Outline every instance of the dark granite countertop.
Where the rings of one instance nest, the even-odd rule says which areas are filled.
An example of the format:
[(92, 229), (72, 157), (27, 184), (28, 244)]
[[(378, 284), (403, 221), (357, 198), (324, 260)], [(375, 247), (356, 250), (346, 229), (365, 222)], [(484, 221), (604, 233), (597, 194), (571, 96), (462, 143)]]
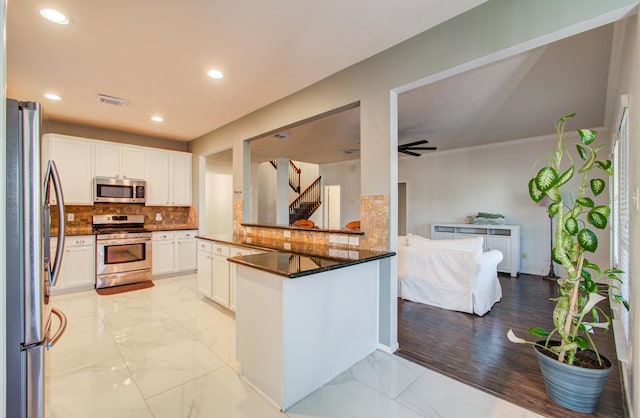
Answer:
[[(152, 232), (165, 231), (195, 230), (197, 231), (198, 228), (191, 225), (145, 225), (145, 228)], [(79, 226), (75, 226), (67, 225), (65, 228), (65, 236), (92, 235), (96, 235), (91, 225), (87, 226), (85, 225)], [(51, 236), (57, 236), (57, 229), (52, 228)]]
[(228, 258), (228, 261), (257, 269), (288, 278), (293, 279), (327, 271), (390, 257), (396, 254), (392, 252), (384, 252), (365, 250), (347, 250), (335, 249), (336, 253), (347, 257), (340, 257), (316, 256), (305, 254), (299, 254), (280, 250), (251, 255), (232, 257)]
[(263, 253), (243, 256), (229, 257), (228, 261), (244, 265), (289, 278), (295, 278), (330, 270), (340, 268), (393, 256), (396, 253), (360, 249), (356, 247), (330, 247), (307, 242), (286, 241), (270, 239), (263, 239), (252, 237), (218, 235), (216, 236), (197, 236), (196, 238), (203, 239), (224, 244), (239, 246), (267, 251)]

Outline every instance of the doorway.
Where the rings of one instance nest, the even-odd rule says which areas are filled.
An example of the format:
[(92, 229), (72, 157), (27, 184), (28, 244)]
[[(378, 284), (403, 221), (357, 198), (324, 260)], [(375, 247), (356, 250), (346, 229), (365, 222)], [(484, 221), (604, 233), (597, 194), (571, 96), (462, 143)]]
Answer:
[(407, 182), (399, 182), (398, 185), (398, 235), (403, 236), (407, 234), (406, 228), (407, 226), (407, 195), (406, 197), (407, 189)]
[(340, 185), (325, 185), (324, 190), (324, 227), (330, 229), (340, 229), (342, 224), (340, 217), (341, 214), (340, 205), (341, 198), (340, 193)]

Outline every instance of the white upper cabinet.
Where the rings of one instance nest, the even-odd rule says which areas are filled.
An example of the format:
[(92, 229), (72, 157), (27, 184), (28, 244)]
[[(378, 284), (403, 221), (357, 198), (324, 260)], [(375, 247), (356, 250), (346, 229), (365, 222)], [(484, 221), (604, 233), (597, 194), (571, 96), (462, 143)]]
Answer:
[(122, 179), (134, 179), (139, 180), (145, 178), (145, 153), (143, 148), (130, 147), (111, 143), (97, 142), (94, 149), (95, 163), (95, 176)]
[(172, 180), (169, 185), (174, 189), (170, 190), (170, 195), (172, 195), (172, 205), (185, 206), (190, 206), (192, 202), (191, 190), (192, 182), (192, 156), (189, 154), (180, 154), (176, 153), (172, 155)]
[(147, 183), (145, 204), (149, 206), (160, 206), (169, 205), (169, 154), (161, 151), (148, 151), (146, 154), (146, 179)]
[(146, 206), (190, 206), (192, 202), (191, 188), (192, 184), (192, 155), (186, 152), (172, 151), (69, 136), (58, 134), (45, 134), (43, 138), (42, 162), (45, 173), (47, 160), (52, 159), (56, 162), (63, 187), (65, 203), (69, 205), (93, 205), (93, 177), (105, 177), (121, 179), (147, 180)]
[(191, 190), (192, 177), (191, 174), (191, 154), (177, 152), (155, 151), (146, 151), (146, 175), (147, 187), (146, 206), (190, 206), (192, 201)]
[(59, 173), (66, 205), (93, 205), (93, 150), (93, 142), (87, 139), (55, 134), (46, 134), (43, 138), (44, 142), (43, 151), (43, 170), (46, 170), (47, 160), (54, 160)]

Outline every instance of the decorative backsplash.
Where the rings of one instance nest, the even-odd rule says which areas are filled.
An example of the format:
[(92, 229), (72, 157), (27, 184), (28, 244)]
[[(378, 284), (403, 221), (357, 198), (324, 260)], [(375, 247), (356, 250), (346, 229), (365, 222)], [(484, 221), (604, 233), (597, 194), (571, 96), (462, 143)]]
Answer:
[[(78, 205), (70, 205), (64, 206), (67, 216), (65, 232), (73, 234), (84, 233), (91, 233), (93, 215), (112, 214), (142, 214), (145, 218), (145, 227), (152, 230), (156, 229), (160, 230), (165, 229), (184, 229), (182, 228), (194, 229), (198, 229), (198, 221), (195, 207), (152, 206), (146, 206), (138, 204), (124, 204), (100, 203), (92, 206)], [(58, 218), (57, 206), (51, 206), (51, 226), (54, 233), (58, 230)], [(162, 221), (156, 221), (156, 213), (161, 215)], [(68, 218), (69, 214), (73, 214), (74, 220), (69, 222)]]
[[(356, 247), (362, 249), (384, 251), (388, 250), (389, 195), (362, 195), (360, 201), (361, 229), (365, 234), (356, 236), (348, 234), (341, 234), (335, 231), (327, 231), (308, 229), (288, 229), (276, 226), (242, 226), (242, 200), (234, 200), (234, 235), (241, 239), (245, 239), (254, 237), (261, 240), (288, 241), (306, 243), (316, 246), (345, 247)], [(331, 235), (346, 235), (348, 244), (333, 243), (329, 241)], [(285, 229), (290, 236), (285, 239), (284, 234)]]

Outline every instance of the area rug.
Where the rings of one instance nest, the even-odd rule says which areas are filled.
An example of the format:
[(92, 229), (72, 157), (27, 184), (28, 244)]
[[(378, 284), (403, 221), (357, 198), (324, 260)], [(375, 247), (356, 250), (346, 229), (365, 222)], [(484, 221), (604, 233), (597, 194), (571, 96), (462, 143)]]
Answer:
[(100, 295), (111, 295), (138, 290), (149, 288), (154, 286), (154, 283), (151, 281), (144, 281), (142, 282), (124, 285), (96, 289), (96, 292)]

